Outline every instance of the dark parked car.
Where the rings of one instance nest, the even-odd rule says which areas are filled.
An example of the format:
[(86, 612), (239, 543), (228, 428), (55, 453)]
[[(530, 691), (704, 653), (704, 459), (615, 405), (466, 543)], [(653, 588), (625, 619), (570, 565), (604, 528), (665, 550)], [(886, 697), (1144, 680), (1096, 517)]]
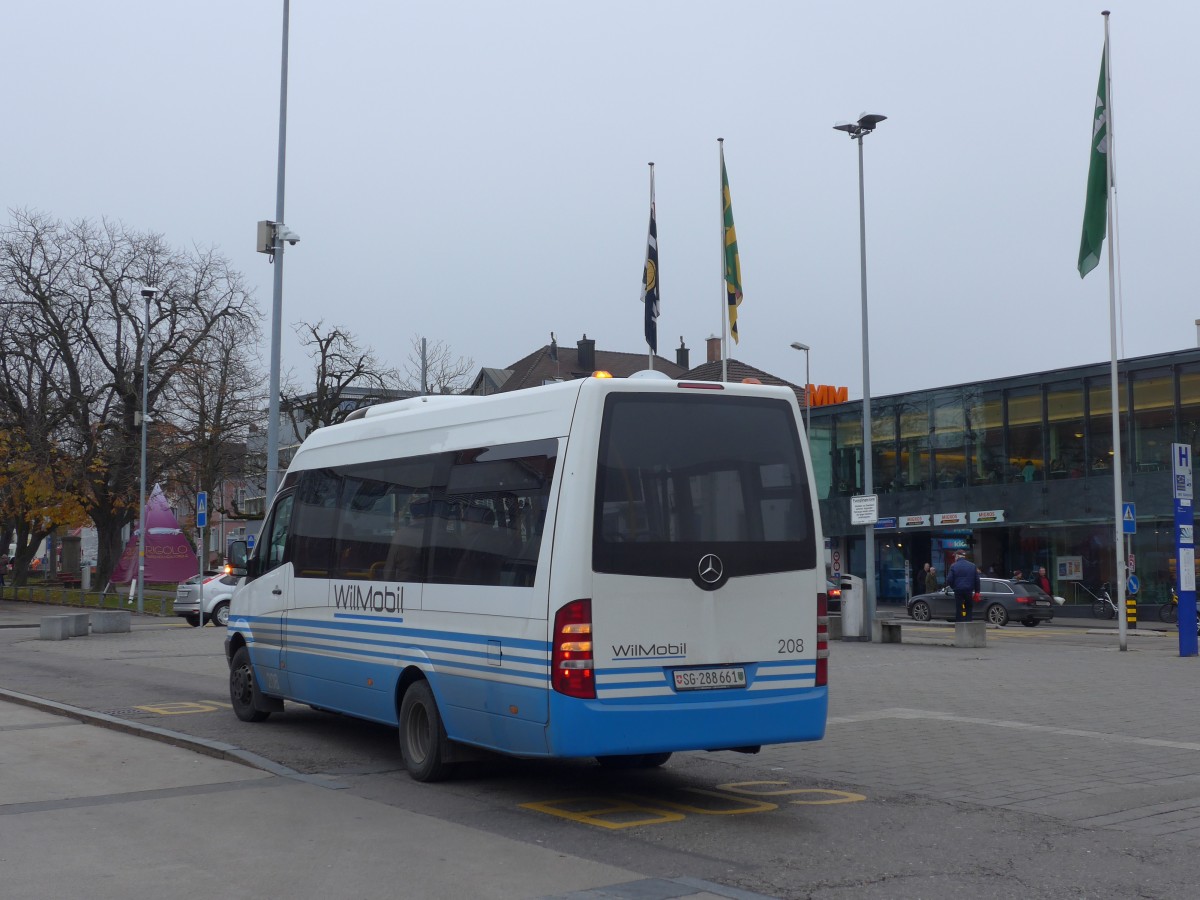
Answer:
[[(994, 625), (1003, 626), (1014, 620), (1031, 627), (1053, 618), (1055, 605), (1053, 599), (1036, 584), (989, 578), (981, 578), (980, 601), (974, 605), (974, 619), (982, 619)], [(908, 601), (907, 608), (909, 616), (918, 621), (929, 621), (936, 618), (954, 621), (956, 617), (955, 599), (952, 591), (947, 587), (935, 592), (916, 595)]]
[(826, 584), (826, 589), (828, 608), (828, 613), (841, 613), (841, 588), (839, 584), (833, 580), (827, 579)]

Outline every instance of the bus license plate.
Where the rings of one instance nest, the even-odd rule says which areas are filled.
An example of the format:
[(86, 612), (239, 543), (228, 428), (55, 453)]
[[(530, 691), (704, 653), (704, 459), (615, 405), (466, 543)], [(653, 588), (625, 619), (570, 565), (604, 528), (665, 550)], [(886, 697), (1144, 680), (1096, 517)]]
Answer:
[(746, 682), (744, 667), (712, 667), (704, 668), (677, 670), (673, 672), (675, 689), (679, 691), (733, 688), (746, 688)]

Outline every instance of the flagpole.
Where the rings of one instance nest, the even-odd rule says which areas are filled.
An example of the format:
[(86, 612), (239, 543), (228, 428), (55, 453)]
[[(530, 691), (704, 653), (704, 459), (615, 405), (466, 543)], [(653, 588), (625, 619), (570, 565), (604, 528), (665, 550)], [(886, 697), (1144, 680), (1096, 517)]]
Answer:
[(720, 316), (722, 328), (721, 353), (721, 382), (727, 381), (728, 332), (727, 289), (725, 266), (725, 240), (726, 236), (725, 229), (724, 171), (723, 150), (723, 138), (718, 138), (720, 163), (719, 173), (720, 223), (720, 254), (721, 312)]
[[(650, 196), (651, 216), (652, 222), (655, 218), (655, 197), (654, 174), (654, 162), (648, 162), (650, 174)], [(648, 346), (648, 366), (650, 370), (654, 371), (654, 349)], [(648, 230), (647, 246), (649, 246), (651, 236)], [(655, 277), (657, 284), (657, 271)], [(644, 298), (647, 303), (649, 298)]]
[(1117, 346), (1117, 328), (1113, 226), (1114, 205), (1112, 196), (1113, 182), (1114, 119), (1111, 85), (1111, 64), (1109, 42), (1109, 10), (1103, 10), (1105, 38), (1104, 42), (1106, 159), (1106, 191), (1108, 198), (1106, 209), (1108, 236), (1108, 276), (1109, 280), (1111, 417), (1113, 454), (1114, 504), (1114, 545), (1117, 591), (1113, 601), (1118, 607), (1118, 629), (1120, 650), (1127, 650), (1127, 624), (1125, 611), (1126, 575), (1125, 569), (1122, 478), (1123, 472), (1120, 434), (1119, 405), (1119, 380)]

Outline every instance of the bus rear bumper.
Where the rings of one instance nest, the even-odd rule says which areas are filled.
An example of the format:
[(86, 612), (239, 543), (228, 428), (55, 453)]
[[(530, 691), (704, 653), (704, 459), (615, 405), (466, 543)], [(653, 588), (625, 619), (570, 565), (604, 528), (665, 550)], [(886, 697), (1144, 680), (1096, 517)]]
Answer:
[(680, 703), (583, 700), (552, 692), (550, 698), (549, 755), (556, 757), (580, 757), (702, 750), (736, 749), (771, 744), (820, 740), (824, 736), (828, 705), (828, 688), (822, 687), (784, 696), (749, 697), (741, 691), (736, 698), (716, 699)]

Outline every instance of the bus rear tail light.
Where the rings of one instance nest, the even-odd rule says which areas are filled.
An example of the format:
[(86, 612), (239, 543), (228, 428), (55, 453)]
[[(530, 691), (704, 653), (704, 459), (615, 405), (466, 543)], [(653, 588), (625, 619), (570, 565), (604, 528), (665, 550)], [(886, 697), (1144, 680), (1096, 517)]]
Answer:
[(820, 592), (817, 596), (817, 646), (816, 675), (815, 682), (816, 686), (827, 686), (828, 678), (828, 659), (829, 655), (828, 634), (828, 599), (826, 593)]
[(560, 608), (555, 614), (552, 640), (551, 679), (554, 690), (568, 696), (584, 699), (594, 699), (596, 695), (594, 676), (594, 661), (592, 637), (591, 599), (580, 599), (571, 602)]

